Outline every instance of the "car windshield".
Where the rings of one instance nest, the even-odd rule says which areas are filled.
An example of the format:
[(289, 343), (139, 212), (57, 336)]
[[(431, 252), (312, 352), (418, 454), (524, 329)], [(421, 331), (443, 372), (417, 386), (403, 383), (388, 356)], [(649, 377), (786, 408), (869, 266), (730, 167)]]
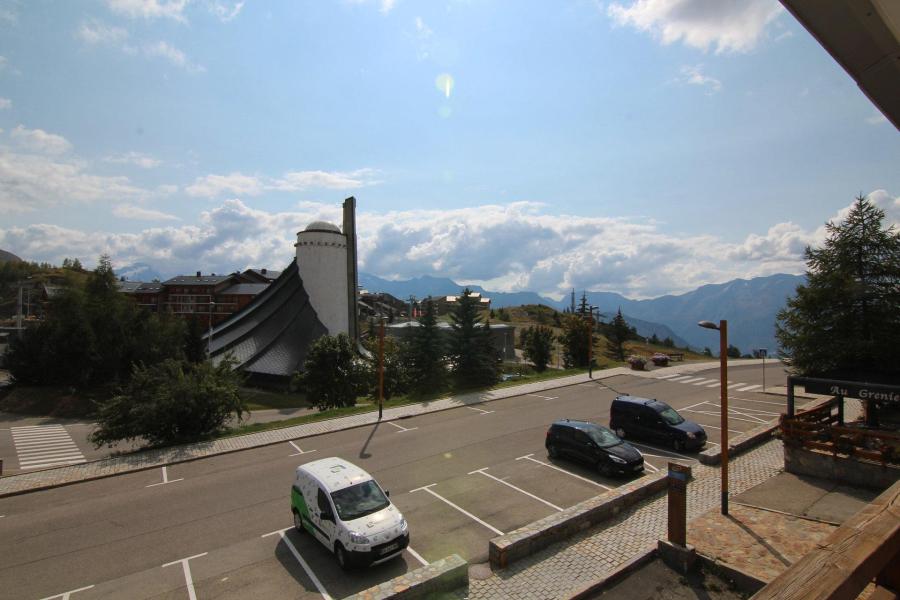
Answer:
[(598, 426), (588, 428), (585, 430), (592, 440), (601, 447), (609, 447), (621, 443), (621, 441), (611, 430)]
[(389, 501), (373, 479), (335, 492), (331, 495), (341, 521), (350, 521), (379, 511), (390, 505)]
[(660, 416), (661, 416), (665, 423), (672, 425), (677, 425), (683, 423), (684, 419), (673, 409), (667, 406), (667, 407), (659, 412)]

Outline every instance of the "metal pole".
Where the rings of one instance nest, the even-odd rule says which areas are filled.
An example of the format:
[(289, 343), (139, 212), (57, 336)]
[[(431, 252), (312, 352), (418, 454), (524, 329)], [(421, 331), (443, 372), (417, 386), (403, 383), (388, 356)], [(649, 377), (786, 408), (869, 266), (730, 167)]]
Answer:
[(720, 382), (721, 416), (720, 420), (721, 432), (721, 510), (722, 515), (728, 515), (728, 463), (729, 459), (728, 434), (728, 391), (727, 368), (727, 320), (720, 320), (719, 328), (720, 332)]
[(762, 362), (763, 370), (763, 392), (767, 391), (766, 390), (765, 369), (765, 362), (767, 355), (767, 350), (763, 355), (763, 364)]
[(593, 329), (593, 305), (589, 309), (589, 317), (588, 324), (589, 322), (588, 337), (588, 356), (589, 378), (592, 378), (592, 351), (593, 341), (592, 337)]
[(384, 325), (384, 318), (382, 318), (379, 334), (379, 351), (378, 374), (378, 393), (379, 413), (378, 417), (379, 421), (382, 419), (383, 411), (383, 387), (384, 343), (385, 328)]

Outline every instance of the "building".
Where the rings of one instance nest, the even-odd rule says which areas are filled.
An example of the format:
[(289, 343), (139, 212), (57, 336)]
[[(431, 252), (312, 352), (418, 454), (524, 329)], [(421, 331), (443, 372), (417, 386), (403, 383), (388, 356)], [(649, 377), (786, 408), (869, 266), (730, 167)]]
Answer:
[[(437, 316), (451, 313), (458, 305), (460, 296), (449, 295), (447, 296), (440, 296), (433, 299)], [(487, 313), (490, 309), (491, 299), (483, 297), (477, 292), (471, 292), (470, 296), (478, 301), (477, 308)]]
[[(212, 330), (206, 337), (213, 362), (218, 363), (227, 356), (233, 357), (239, 369), (257, 378), (285, 378), (302, 369), (310, 345), (320, 336), (346, 334), (358, 340), (357, 301), (358, 279), (356, 263), (355, 198), (350, 197), (343, 204), (343, 229), (321, 220), (311, 223), (297, 235), (294, 260), (269, 284), (244, 283), (239, 285), (266, 285), (247, 304), (215, 324)], [(251, 274), (245, 271), (242, 276), (268, 276), (261, 271)], [(228, 295), (229, 287), (215, 292), (224, 297)], [(231, 291), (255, 290), (238, 287)], [(190, 290), (193, 286), (186, 283), (185, 288)], [(185, 291), (184, 296), (197, 295)]]

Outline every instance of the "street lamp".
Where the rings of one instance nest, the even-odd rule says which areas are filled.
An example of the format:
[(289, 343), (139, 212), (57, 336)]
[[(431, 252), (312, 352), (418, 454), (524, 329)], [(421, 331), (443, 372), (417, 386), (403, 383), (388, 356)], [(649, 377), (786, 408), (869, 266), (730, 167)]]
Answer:
[(593, 341), (594, 319), (594, 310), (599, 308), (592, 305), (588, 307), (589, 314), (588, 345), (588, 357), (589, 375), (589, 379), (592, 379), (593, 351)]
[(722, 515), (728, 515), (728, 401), (727, 358), (727, 320), (719, 320), (719, 326), (709, 321), (700, 321), (698, 325), (704, 328), (718, 330), (720, 334), (720, 402), (721, 454), (721, 511)]
[(386, 317), (381, 317), (380, 322), (378, 353), (378, 398), (379, 408), (378, 421), (380, 422), (383, 416), (384, 378), (384, 347), (385, 325)]

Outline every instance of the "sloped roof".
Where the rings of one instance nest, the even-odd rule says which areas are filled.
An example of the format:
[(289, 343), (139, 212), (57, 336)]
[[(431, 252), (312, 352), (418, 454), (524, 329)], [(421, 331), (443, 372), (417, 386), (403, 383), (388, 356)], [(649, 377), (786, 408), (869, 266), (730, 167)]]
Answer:
[(206, 275), (196, 276), (180, 275), (162, 282), (165, 285), (216, 285), (231, 278), (233, 275), (222, 275), (218, 276), (214, 275)]
[(280, 277), (254, 298), (250, 304), (213, 329), (210, 351), (212, 357), (221, 359), (230, 352), (238, 362), (238, 368), (250, 373), (283, 376), (289, 376), (302, 368), (309, 348), (313, 341), (328, 333), (310, 303), (295, 261), (282, 272)]
[(218, 293), (221, 295), (256, 295), (268, 288), (270, 284), (266, 283), (241, 283), (232, 285)]

